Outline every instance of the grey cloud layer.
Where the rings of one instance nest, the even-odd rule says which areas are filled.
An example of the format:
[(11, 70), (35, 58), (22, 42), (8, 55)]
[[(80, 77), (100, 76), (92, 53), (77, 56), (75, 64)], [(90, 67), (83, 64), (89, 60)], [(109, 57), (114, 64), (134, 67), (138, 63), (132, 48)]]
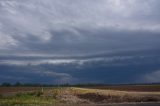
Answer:
[(34, 54), (63, 54), (92, 53), (97, 52), (113, 51), (119, 49), (121, 50), (126, 49), (157, 49), (156, 45), (160, 44), (159, 43), (160, 25), (160, 16), (159, 9), (158, 5), (160, 4), (159, 0), (119, 0), (84, 0), (86, 1), (78, 0), (25, 0), (0, 0), (0, 38), (0, 49), (1, 53), (7, 54), (11, 51), (16, 54), (19, 53)]
[[(12, 79), (17, 78), (16, 81), (22, 80), (23, 81), (52, 83), (50, 82), (69, 82), (73, 83), (86, 82), (86, 81), (91, 82), (118, 83), (131, 82), (135, 83), (136, 78), (140, 80), (138, 82), (159, 82), (160, 56), (160, 12), (160, 0), (0, 0), (0, 74), (0, 81), (13, 81)], [(137, 78), (139, 77), (144, 77), (141, 79)]]

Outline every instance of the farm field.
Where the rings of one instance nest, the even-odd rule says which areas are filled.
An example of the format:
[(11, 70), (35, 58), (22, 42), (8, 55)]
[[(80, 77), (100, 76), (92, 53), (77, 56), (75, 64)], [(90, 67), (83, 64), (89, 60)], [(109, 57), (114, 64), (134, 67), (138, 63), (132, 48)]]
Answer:
[(107, 89), (110, 90), (108, 89), (114, 90), (125, 91), (129, 91), (144, 92), (156, 92), (160, 91), (160, 85), (121, 85), (119, 86), (99, 86), (87, 87), (85, 88), (99, 89)]
[[(75, 104), (79, 106), (94, 106), (92, 105), (99, 106), (123, 106), (133, 106), (159, 106), (160, 98), (160, 90), (158, 85), (156, 86), (152, 86), (145, 85), (141, 86), (127, 86), (105, 87), (88, 87), (84, 88), (74, 87), (44, 87), (42, 90), (42, 87), (0, 87), (0, 106), (15, 106), (19, 105), (20, 106), (24, 105), (27, 106), (31, 105), (34, 106), (34, 105), (39, 106), (61, 106), (72, 105), (74, 106)], [(145, 88), (144, 92), (143, 88)]]

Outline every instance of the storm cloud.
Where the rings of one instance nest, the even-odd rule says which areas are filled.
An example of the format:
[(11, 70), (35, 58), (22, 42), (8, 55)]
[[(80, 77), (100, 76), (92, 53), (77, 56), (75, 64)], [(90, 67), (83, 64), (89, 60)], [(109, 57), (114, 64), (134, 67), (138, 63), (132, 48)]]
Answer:
[[(116, 82), (116, 81), (109, 78), (108, 79), (101, 77), (104, 75), (109, 76), (109, 75), (113, 76), (117, 75), (117, 78), (122, 79), (122, 81), (117, 83), (127, 83), (122, 77), (125, 75), (131, 76), (135, 72), (137, 73), (128, 81), (133, 82), (146, 82), (143, 80), (137, 81), (136, 79), (140, 77), (144, 77), (151, 73), (152, 77), (154, 74), (153, 70), (159, 70), (160, 58), (159, 56), (160, 52), (159, 44), (160, 45), (160, 2), (159, 0), (87, 0), (81, 1), (83, 0), (0, 0), (0, 68), (2, 81), (6, 81), (8, 80), (3, 78), (6, 76), (10, 79), (15, 77), (10, 67), (15, 67), (14, 73), (18, 73), (21, 68), (28, 71), (20, 72), (22, 73), (18, 76), (23, 78), (23, 74), (30, 72), (24, 81), (27, 81), (29, 74), (37, 77), (37, 80), (33, 78), (28, 78), (36, 81), (40, 79), (38, 76), (40, 72), (44, 74), (42, 78), (47, 80), (46, 77), (55, 78), (54, 82), (58, 80), (76, 83), (79, 82), (85, 82), (85, 80), (92, 82), (99, 82), (106, 83), (110, 79), (109, 83)], [(115, 73), (119, 70), (121, 70), (118, 75)], [(38, 72), (32, 69), (36, 67)], [(50, 65), (47, 67), (42, 66), (48, 64)], [(96, 80), (96, 74), (99, 75)], [(66, 68), (58, 68), (62, 66)], [(3, 72), (4, 68), (7, 72)], [(88, 79), (85, 75), (89, 75)], [(95, 72), (91, 73), (93, 69)], [(153, 82), (157, 82), (155, 79)], [(47, 76), (52, 75), (54, 76)]]

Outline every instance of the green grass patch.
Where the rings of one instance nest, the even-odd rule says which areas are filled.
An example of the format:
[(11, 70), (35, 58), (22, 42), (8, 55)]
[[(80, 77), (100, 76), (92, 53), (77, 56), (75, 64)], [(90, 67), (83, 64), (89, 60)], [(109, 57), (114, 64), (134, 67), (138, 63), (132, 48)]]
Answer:
[(17, 106), (22, 105), (20, 106), (24, 105), (28, 105), (26, 106), (31, 105), (39, 105), (37, 106), (42, 105), (50, 105), (55, 104), (58, 102), (52, 97), (47, 97), (43, 96), (43, 93), (39, 92), (32, 92), (30, 93), (21, 93), (17, 94), (14, 96), (6, 97), (2, 97), (1, 95), (0, 100), (0, 106)]

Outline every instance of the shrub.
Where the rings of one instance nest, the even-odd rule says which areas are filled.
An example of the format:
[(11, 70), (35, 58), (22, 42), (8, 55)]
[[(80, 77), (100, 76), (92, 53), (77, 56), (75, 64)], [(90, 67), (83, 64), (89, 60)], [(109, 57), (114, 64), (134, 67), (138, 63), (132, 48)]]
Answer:
[(3, 96), (4, 95), (0, 94), (0, 98), (3, 98)]
[(38, 93), (37, 91), (35, 96), (39, 97), (44, 94), (43, 93), (43, 92), (38, 91)]

